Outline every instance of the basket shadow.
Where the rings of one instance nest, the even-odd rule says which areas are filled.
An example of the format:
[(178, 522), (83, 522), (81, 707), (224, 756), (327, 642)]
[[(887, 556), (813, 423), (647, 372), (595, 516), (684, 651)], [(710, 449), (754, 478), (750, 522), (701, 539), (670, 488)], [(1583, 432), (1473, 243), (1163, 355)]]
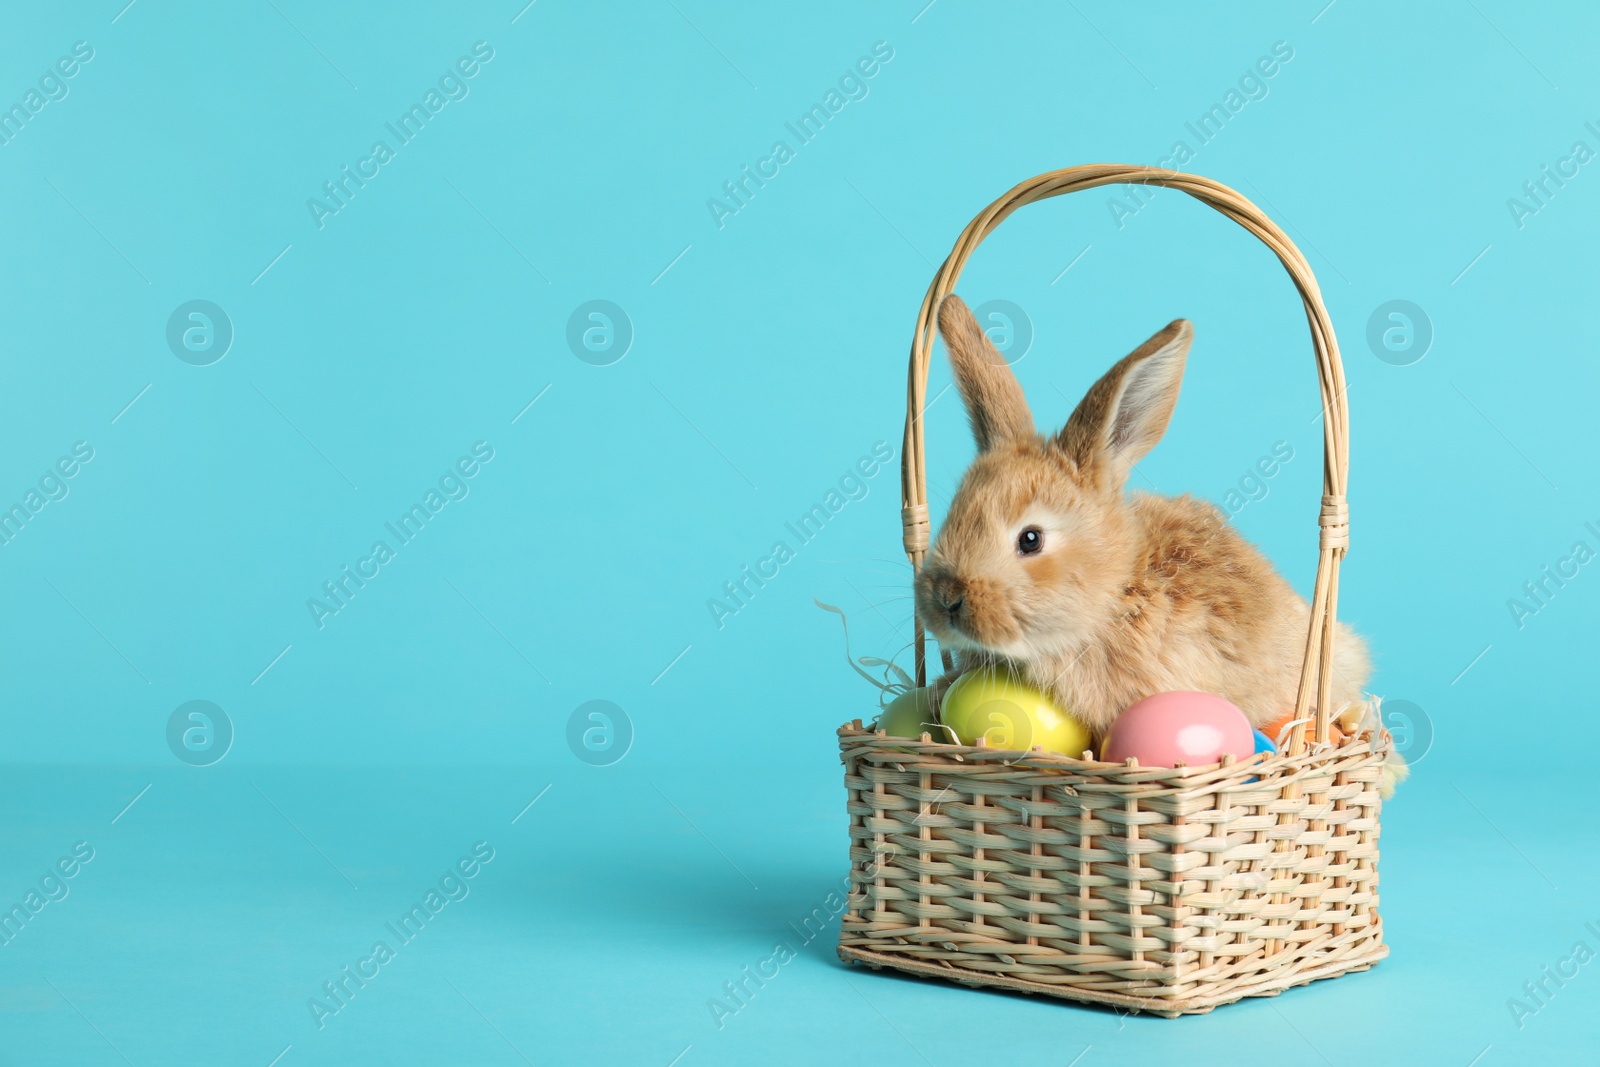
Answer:
[(548, 869), (527, 871), (506, 906), (514, 921), (540, 925), (539, 916), (554, 914), (564, 902), (578, 900), (608, 917), (608, 922), (644, 941), (654, 943), (687, 941), (720, 951), (769, 951), (781, 939), (795, 948), (833, 955), (839, 932), (838, 915), (843, 912), (846, 880), (843, 869), (833, 876), (798, 856), (777, 865), (770, 862), (742, 869), (712, 853), (708, 859), (692, 861), (670, 848), (652, 848), (629, 856), (627, 878), (619, 878), (592, 854), (568, 866), (554, 878)]

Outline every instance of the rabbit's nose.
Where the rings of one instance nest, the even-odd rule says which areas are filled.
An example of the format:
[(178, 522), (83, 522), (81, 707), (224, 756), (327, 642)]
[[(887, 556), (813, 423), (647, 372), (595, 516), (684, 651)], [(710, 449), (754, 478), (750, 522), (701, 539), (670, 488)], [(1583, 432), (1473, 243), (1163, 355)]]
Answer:
[(936, 599), (945, 612), (954, 615), (960, 610), (964, 603), (964, 589), (961, 583), (954, 579), (946, 579), (936, 585), (935, 590)]

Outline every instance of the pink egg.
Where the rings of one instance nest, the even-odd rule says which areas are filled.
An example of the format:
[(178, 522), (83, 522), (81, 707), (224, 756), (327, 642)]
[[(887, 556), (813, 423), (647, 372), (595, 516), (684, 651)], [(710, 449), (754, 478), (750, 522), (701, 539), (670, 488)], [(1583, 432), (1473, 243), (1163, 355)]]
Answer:
[(1244, 760), (1255, 751), (1254, 730), (1242, 711), (1230, 702), (1215, 695), (1200, 692), (1176, 691), (1157, 694), (1143, 699), (1124, 710), (1114, 722), (1106, 738), (1103, 760), (1119, 763), (1132, 756), (1143, 767), (1173, 767), (1180, 762), (1192, 767), (1217, 763), (1225, 753)]

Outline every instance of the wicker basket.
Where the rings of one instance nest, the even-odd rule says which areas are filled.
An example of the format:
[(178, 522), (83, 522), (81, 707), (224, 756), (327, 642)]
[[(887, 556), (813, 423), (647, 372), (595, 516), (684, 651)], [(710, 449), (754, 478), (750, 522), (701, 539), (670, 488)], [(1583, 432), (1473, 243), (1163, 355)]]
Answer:
[[(1321, 385), (1325, 452), (1318, 566), (1295, 719), (1306, 720), (1315, 697), (1315, 735), (1298, 726), (1281, 753), (1204, 768), (1142, 768), (1059, 756), (891, 738), (855, 722), (838, 729), (850, 815), (852, 889), (841, 927), (840, 958), (950, 980), (1175, 1016), (1368, 967), (1387, 955), (1377, 903), (1380, 783), (1391, 740), (1381, 729), (1329, 744), (1331, 667), (1339, 564), (1348, 544), (1345, 502), (1348, 426), (1343, 374), (1334, 333), (1312, 272), (1287, 236), (1246, 198), (1214, 181), (1180, 172), (1127, 165), (1089, 165), (1051, 172), (1024, 182), (987, 207), (961, 234), (922, 302), (912, 348), (902, 474), (904, 543), (914, 569), (929, 545), (922, 414), (936, 311), (976, 246), (1018, 207), (1049, 197), (1117, 182), (1178, 188), (1230, 217), (1267, 244), (1282, 262), (1304, 300)], [(919, 621), (915, 633), (917, 685), (926, 684), (925, 636)]]

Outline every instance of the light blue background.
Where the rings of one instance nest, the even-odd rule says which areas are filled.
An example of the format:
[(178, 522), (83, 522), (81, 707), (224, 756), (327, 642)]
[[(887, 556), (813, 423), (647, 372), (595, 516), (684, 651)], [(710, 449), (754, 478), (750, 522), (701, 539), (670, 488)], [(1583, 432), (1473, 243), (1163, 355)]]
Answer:
[[(1186, 1062), (1517, 1063), (1594, 1048), (1600, 973), (1586, 966), (1519, 1030), (1506, 1002), (1600, 923), (1591, 779), (1596, 579), (1585, 568), (1519, 629), (1506, 603), (1600, 524), (1593, 316), (1600, 178), (1589, 163), (1519, 228), (1506, 203), (1600, 124), (1595, 15), (1579, 4), (1303, 2), (1228, 6), (933, 2), (767, 6), (708, 2), (361, 5), (98, 2), (8, 10), (0, 37), (0, 103), (16, 102), (80, 39), (95, 55), (0, 153), (0, 502), (9, 507), (80, 440), (95, 456), (0, 554), (5, 701), (0, 900), (9, 907), (79, 840), (96, 855), (0, 954), (1, 1063), (544, 1063), (1093, 1063), (1180, 1054)], [(1156, 162), (1280, 40), (1295, 55), (1187, 166), (1249, 195), (1302, 244), (1339, 329), (1350, 383), (1352, 540), (1339, 607), (1376, 650), (1374, 690), (1422, 707), (1434, 744), (1385, 815), (1384, 907), (1393, 956), (1372, 972), (1174, 1023), (848, 971), (832, 957), (833, 926), (719, 1030), (706, 1004), (826, 898), (847, 867), (835, 726), (874, 713), (875, 693), (846, 669), (839, 625), (812, 598), (846, 609), (857, 654), (894, 655), (911, 629), (893, 465), (721, 628), (706, 605), (880, 440), (898, 447), (909, 333), (932, 271), (969, 217), (1019, 179), (1083, 161)], [(1025, 210), (984, 245), (958, 287), (969, 302), (1014, 301), (1035, 331), (1018, 369), (1042, 426), (1059, 423), (1096, 374), (1174, 316), (1193, 319), (1198, 337), (1172, 431), (1140, 469), (1153, 487), (1219, 500), (1279, 440), (1296, 456), (1235, 521), (1308, 590), (1321, 466), (1318, 398), (1303, 316), (1283, 271), (1247, 234), (1178, 194), (1164, 193), (1118, 228), (1103, 190)], [(306, 1003), (480, 840), (497, 855), (426, 931), (319, 1031)], [(323, 629), (305, 606), (479, 440), (495, 459)], [(305, 206), (480, 39), (495, 58), (321, 230)], [(881, 40), (894, 59), (736, 215), (717, 227), (706, 204)], [(193, 698), (223, 707), (237, 735), (221, 763), (186, 767), (166, 746), (167, 717)], [(194, 298), (224, 307), (236, 336), (220, 363), (192, 367), (166, 347), (168, 315)], [(635, 737), (620, 763), (590, 767), (567, 747), (568, 716), (593, 698), (623, 707)], [(636, 336), (612, 366), (581, 362), (565, 342), (569, 314), (592, 298), (624, 307)], [(1365, 343), (1369, 315), (1394, 298), (1423, 307), (1435, 337), (1420, 363), (1383, 363)], [(972, 450), (953, 393), (929, 413), (930, 488), (937, 513)]]

